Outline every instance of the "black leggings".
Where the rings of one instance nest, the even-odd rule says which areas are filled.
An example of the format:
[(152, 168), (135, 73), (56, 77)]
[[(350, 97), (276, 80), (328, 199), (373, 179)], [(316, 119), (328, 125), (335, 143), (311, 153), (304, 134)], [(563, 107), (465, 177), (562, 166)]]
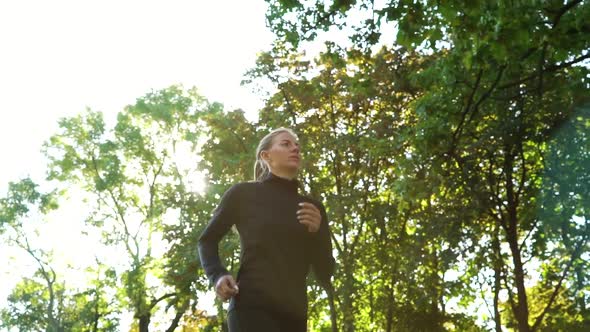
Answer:
[(260, 308), (233, 308), (229, 311), (227, 320), (228, 322), (229, 332), (306, 332), (306, 319), (294, 319)]

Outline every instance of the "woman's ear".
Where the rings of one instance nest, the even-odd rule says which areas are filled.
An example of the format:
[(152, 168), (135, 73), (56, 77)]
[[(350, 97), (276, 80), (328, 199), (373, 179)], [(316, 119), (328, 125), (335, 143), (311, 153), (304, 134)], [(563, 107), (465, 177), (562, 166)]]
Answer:
[(270, 156), (268, 152), (269, 151), (264, 150), (262, 151), (261, 151), (260, 155), (263, 160), (268, 163), (270, 162)]

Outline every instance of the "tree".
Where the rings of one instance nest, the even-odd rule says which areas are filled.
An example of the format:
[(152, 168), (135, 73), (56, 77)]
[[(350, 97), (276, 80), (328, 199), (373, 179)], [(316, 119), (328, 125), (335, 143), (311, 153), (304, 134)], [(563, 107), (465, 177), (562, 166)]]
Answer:
[[(125, 252), (127, 260), (125, 270), (120, 276), (123, 287), (121, 291), (123, 302), (133, 313), (140, 331), (148, 331), (152, 315), (165, 300), (169, 302), (164, 310), (172, 308), (177, 312), (168, 329), (174, 330), (195, 296), (190, 284), (196, 281), (196, 274), (187, 280), (175, 279), (179, 272), (165, 269), (173, 269), (177, 266), (165, 258), (179, 258), (174, 256), (165, 257), (155, 252), (164, 245), (164, 222), (175, 224), (176, 220), (164, 220), (174, 207), (171, 202), (188, 199), (185, 195), (190, 195), (186, 188), (190, 176), (197, 176), (192, 168), (181, 165), (182, 159), (195, 151), (200, 135), (197, 113), (209, 107), (209, 103), (194, 90), (183, 91), (180, 87), (173, 86), (167, 89), (149, 93), (118, 114), (116, 125), (112, 130), (108, 129), (101, 113), (87, 110), (85, 114), (60, 120), (60, 132), (51, 137), (44, 148), (49, 159), (49, 179), (75, 185), (94, 197), (93, 212), (88, 222), (102, 229), (104, 243), (119, 248)], [(193, 258), (187, 258), (194, 262), (194, 254), (183, 252)]]
[[(544, 248), (576, 239), (573, 251), (559, 253), (562, 260), (576, 262), (577, 248), (586, 244), (584, 227), (564, 227), (570, 234), (562, 238), (551, 236), (543, 226), (548, 221), (541, 218), (536, 210), (545, 166), (541, 161), (548, 152), (546, 147), (554, 132), (575, 115), (574, 109), (583, 103), (588, 91), (588, 68), (582, 65), (590, 56), (590, 27), (583, 17), (590, 15), (590, 5), (581, 1), (559, 2), (470, 2), (392, 1), (377, 8), (372, 1), (335, 1), (329, 6), (319, 2), (269, 1), (268, 19), (278, 38), (296, 48), (302, 40), (314, 39), (321, 29), (349, 27), (352, 21), (344, 18), (349, 13), (368, 18), (352, 28), (351, 40), (364, 52), (380, 41), (381, 28), (388, 24), (397, 25), (397, 43), (433, 60), (410, 78), (423, 93), (406, 108), (415, 115), (414, 137), (407, 137), (414, 165), (402, 172), (403, 176), (387, 184), (391, 186), (412, 187), (414, 194), (399, 192), (408, 205), (418, 196), (426, 206), (420, 220), (415, 221), (426, 234), (436, 232), (441, 235), (440, 249), (453, 244), (451, 251), (470, 266), (462, 281), (470, 284), (473, 277), (492, 271), (494, 278), (485, 283), (494, 295), (494, 321), (498, 331), (502, 324), (498, 302), (500, 291), (508, 291), (511, 311), (516, 320), (519, 332), (537, 330), (555, 301), (548, 297), (544, 310), (532, 317), (526, 285), (528, 261), (541, 260), (568, 275), (572, 269), (561, 263), (548, 261)], [(440, 232), (440, 228), (430, 226), (426, 218), (445, 216), (434, 220), (454, 222), (457, 229), (450, 233)], [(445, 264), (436, 268), (438, 254), (433, 254), (433, 274), (445, 273)], [(560, 215), (561, 223), (573, 224), (572, 214)], [(558, 293), (561, 282), (555, 282), (550, 286)], [(425, 242), (423, 248), (433, 247), (434, 242)], [(460, 295), (466, 296), (473, 292), (468, 289)], [(427, 292), (437, 294), (436, 287)], [(410, 176), (417, 170), (421, 176)]]
[[(8, 307), (0, 312), (2, 319), (1, 327), (10, 328), (16, 327), (21, 331), (87, 331), (89, 326), (94, 331), (114, 331), (117, 327), (117, 320), (111, 314), (116, 311), (105, 298), (105, 287), (107, 278), (96, 277), (96, 287), (78, 293), (72, 289), (68, 289), (60, 274), (53, 268), (51, 253), (34, 247), (28, 233), (31, 224), (36, 225), (35, 220), (31, 220), (31, 214), (37, 213), (36, 217), (40, 219), (49, 211), (57, 209), (57, 191), (45, 194), (38, 191), (38, 186), (31, 179), (27, 178), (18, 182), (9, 184), (7, 197), (0, 199), (0, 212), (2, 224), (9, 229), (7, 243), (22, 249), (34, 262), (37, 268), (33, 276), (23, 278), (12, 291), (7, 300)], [(90, 293), (93, 297), (86, 297)]]

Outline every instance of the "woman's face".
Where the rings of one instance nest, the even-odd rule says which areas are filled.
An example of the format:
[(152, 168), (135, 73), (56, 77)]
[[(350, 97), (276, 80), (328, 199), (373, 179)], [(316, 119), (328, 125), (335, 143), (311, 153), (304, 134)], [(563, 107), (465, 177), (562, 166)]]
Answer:
[(299, 170), (301, 161), (299, 142), (297, 140), (294, 136), (287, 132), (283, 132), (274, 137), (272, 145), (269, 150), (262, 151), (261, 155), (267, 162), (272, 170), (281, 172), (295, 172)]

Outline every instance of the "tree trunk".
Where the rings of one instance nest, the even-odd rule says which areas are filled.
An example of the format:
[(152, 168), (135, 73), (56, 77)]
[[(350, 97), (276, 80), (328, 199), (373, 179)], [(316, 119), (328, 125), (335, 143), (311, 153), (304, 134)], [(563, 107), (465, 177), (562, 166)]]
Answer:
[(507, 239), (511, 253), (514, 266), (514, 279), (517, 290), (517, 294), (518, 302), (516, 308), (515, 317), (518, 323), (518, 328), (519, 332), (530, 332), (529, 320), (528, 304), (524, 279), (524, 271), (518, 239), (518, 230), (517, 201), (514, 190), (513, 175), (513, 160), (514, 156), (507, 147), (507, 156), (505, 157), (504, 170), (506, 177), (506, 192), (508, 216)]
[(332, 284), (330, 282), (330, 284), (326, 290), (327, 292), (329, 304), (330, 311), (330, 315), (332, 332), (338, 332), (337, 317), (337, 311), (335, 305), (335, 294), (334, 289)]
[(493, 306), (494, 312), (495, 332), (502, 332), (502, 328), (501, 319), (499, 308), (499, 295), (501, 288), (501, 275), (502, 259), (500, 250), (499, 229), (500, 227), (497, 223), (494, 227), (494, 236), (492, 244), (494, 256), (494, 295)]
[(439, 276), (438, 271), (441, 271), (440, 263), (437, 250), (435, 249), (432, 253), (432, 271), (431, 278), (433, 279), (433, 283), (431, 288), (430, 307), (430, 316), (433, 321), (431, 322), (432, 326), (431, 327), (433, 331), (445, 331), (443, 326), (444, 320), (444, 313), (439, 306), (439, 303), (443, 303), (442, 294), (442, 278)]
[(518, 324), (518, 328), (519, 332), (530, 332), (530, 327), (528, 321), (529, 315), (528, 308), (528, 304), (525, 285), (524, 282), (524, 271), (516, 238), (516, 231), (509, 231), (509, 244), (512, 255), (514, 267), (514, 278), (517, 290), (518, 301), (515, 314)]
[(94, 290), (94, 308), (93, 319), (92, 332), (98, 332), (98, 326), (100, 317), (99, 308), (99, 304), (100, 298), (98, 288)]
[(151, 318), (149, 314), (144, 314), (139, 317), (139, 332), (149, 332), (149, 328), (150, 320)]
[(220, 327), (221, 325), (221, 331), (224, 332), (228, 331), (227, 323), (225, 315), (225, 309), (224, 309), (222, 304), (220, 301), (216, 301), (217, 313), (217, 321), (219, 325)]
[(388, 297), (389, 299), (386, 314), (386, 332), (392, 332), (393, 326), (393, 312), (395, 302), (394, 293), (394, 289), (393, 272), (392, 274), (392, 279), (391, 283), (392, 283), (389, 288)]
[(177, 309), (177, 312), (175, 316), (170, 325), (166, 331), (167, 332), (174, 332), (178, 326), (180, 320), (188, 308), (190, 302), (188, 301), (183, 301), (183, 303), (181, 307)]
[(351, 266), (345, 266), (344, 269), (343, 301), (342, 315), (343, 317), (343, 332), (355, 332), (354, 317), (354, 306), (352, 297), (354, 293), (354, 278)]

